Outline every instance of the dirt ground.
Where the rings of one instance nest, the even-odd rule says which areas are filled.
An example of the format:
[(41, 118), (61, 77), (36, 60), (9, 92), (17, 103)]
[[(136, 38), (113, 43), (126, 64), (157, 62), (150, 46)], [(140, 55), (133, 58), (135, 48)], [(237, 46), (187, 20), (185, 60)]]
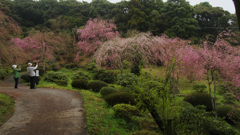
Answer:
[(0, 92), (6, 94), (13, 96), (15, 100), (15, 111), (12, 117), (5, 123), (0, 127), (0, 135), (87, 135), (87, 128), (84, 108), (83, 105), (83, 99), (80, 93), (72, 91), (56, 89), (48, 89), (44, 88), (30, 89), (30, 87), (23, 84), (19, 84), (19, 89), (14, 89), (14, 81), (12, 77), (9, 77), (5, 80), (0, 82)]

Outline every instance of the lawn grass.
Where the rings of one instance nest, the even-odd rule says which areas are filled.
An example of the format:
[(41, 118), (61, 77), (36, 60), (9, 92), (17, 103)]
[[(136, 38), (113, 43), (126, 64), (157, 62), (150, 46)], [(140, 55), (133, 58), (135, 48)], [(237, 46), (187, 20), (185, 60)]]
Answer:
[(0, 126), (10, 118), (14, 112), (14, 107), (15, 101), (14, 101), (13, 97), (7, 95), (2, 93), (0, 93)]

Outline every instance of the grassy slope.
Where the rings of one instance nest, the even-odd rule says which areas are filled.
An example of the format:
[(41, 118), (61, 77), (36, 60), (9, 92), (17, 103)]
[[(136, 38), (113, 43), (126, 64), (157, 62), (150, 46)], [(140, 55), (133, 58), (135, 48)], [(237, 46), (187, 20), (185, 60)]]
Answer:
[(10, 118), (14, 112), (14, 103), (15, 103), (13, 98), (10, 96), (0, 93), (0, 126)]

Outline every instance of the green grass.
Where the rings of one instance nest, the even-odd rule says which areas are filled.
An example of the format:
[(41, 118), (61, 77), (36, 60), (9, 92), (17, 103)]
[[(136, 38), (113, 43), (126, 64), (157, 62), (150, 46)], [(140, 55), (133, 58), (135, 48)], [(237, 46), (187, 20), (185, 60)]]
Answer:
[(0, 93), (0, 126), (11, 117), (14, 111), (14, 103), (15, 103), (13, 98), (10, 96), (6, 95), (2, 93)]

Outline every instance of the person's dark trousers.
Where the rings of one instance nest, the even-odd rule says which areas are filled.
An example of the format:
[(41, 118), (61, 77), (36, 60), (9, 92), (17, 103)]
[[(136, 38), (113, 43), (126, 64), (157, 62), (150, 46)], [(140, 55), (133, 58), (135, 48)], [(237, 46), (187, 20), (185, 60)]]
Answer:
[(35, 87), (35, 76), (30, 76), (30, 82), (31, 80), (30, 85), (30, 89), (34, 89)]
[(18, 88), (18, 79), (20, 78), (14, 78), (15, 80), (15, 87), (13, 88)]

